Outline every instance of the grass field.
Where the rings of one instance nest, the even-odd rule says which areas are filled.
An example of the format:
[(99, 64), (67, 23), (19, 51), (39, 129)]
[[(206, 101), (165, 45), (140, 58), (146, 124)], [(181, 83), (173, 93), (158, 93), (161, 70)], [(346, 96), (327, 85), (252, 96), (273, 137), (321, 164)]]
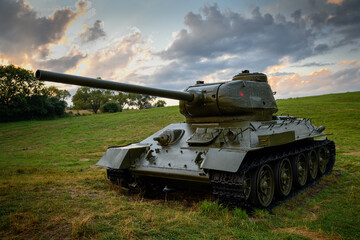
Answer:
[(31, 121), (0, 124), (0, 239), (7, 239), (253, 239), (360, 239), (360, 92), (354, 92), (283, 100), (278, 100), (279, 114), (285, 112), (298, 117), (310, 117), (315, 125), (326, 125), (325, 133), (333, 133), (328, 137), (336, 142), (337, 156), (334, 173), (326, 177), (317, 185), (284, 204), (273, 209), (271, 213), (259, 209), (251, 215), (240, 209), (229, 210), (212, 201), (210, 196), (197, 199), (177, 198), (170, 194), (167, 201), (161, 197), (154, 199), (143, 198), (140, 194), (130, 194), (111, 185), (106, 179), (105, 169), (95, 165), (108, 146), (125, 144), (139, 141), (170, 123), (184, 121), (184, 117), (178, 113), (178, 107), (172, 107), (125, 111), (120, 113), (91, 115), (47, 121)]

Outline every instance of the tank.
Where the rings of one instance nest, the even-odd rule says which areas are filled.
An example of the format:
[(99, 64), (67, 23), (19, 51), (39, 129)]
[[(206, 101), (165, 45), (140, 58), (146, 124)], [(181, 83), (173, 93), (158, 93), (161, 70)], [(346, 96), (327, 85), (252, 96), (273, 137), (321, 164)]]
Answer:
[(247, 70), (241, 72), (228, 81), (207, 84), (200, 81), (182, 91), (167, 90), (64, 74), (38, 70), (36, 74), (36, 79), (127, 92), (146, 94), (179, 100), (180, 111), (186, 118), (186, 122), (171, 124), (140, 142), (127, 145), (108, 148), (97, 164), (107, 168), (107, 178), (113, 182), (127, 188), (133, 188), (139, 186), (149, 189), (162, 189), (166, 191), (173, 188), (202, 189), (210, 189), (215, 197), (222, 203), (242, 207), (270, 208), (286, 200), (315, 183), (324, 175), (331, 174), (335, 161), (335, 143), (327, 139), (323, 126), (316, 127), (309, 119), (283, 115), (275, 115), (278, 109), (266, 75), (261, 73), (251, 73)]

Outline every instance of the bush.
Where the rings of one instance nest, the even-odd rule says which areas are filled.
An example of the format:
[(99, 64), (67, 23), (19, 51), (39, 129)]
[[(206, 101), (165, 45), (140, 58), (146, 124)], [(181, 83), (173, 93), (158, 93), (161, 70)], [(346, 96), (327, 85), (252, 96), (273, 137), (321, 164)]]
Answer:
[(22, 104), (12, 104), (9, 106), (0, 104), (0, 113), (1, 117), (0, 120), (1, 122), (14, 121), (36, 119), (52, 119), (57, 117), (61, 117), (65, 116), (65, 109), (66, 105), (65, 101), (63, 101), (55, 97), (50, 97), (42, 95), (32, 95), (24, 98)]
[(120, 106), (116, 103), (112, 102), (107, 102), (109, 103), (105, 103), (101, 108), (101, 111), (104, 113), (109, 112), (107, 113), (112, 113), (121, 111), (121, 110)]
[[(2, 122), (35, 119), (52, 119), (52, 118), (65, 116), (65, 112), (66, 102), (60, 98), (70, 95), (66, 90), (59, 90), (55, 87), (47, 88), (44, 87), (44, 83), (36, 79), (35, 78), (33, 72), (13, 65), (3, 66), (0, 65), (0, 121)], [(62, 94), (54, 96), (49, 89), (53, 91), (57, 91)]]

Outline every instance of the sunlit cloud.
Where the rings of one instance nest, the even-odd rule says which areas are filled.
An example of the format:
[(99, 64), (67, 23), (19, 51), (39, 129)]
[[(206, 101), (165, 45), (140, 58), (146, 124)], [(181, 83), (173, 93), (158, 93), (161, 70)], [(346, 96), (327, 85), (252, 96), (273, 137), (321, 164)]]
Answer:
[(136, 31), (120, 39), (113, 40), (105, 47), (95, 52), (90, 56), (80, 62), (78, 68), (72, 71), (93, 77), (100, 77), (104, 79), (117, 80), (124, 80), (128, 76), (144, 66), (145, 66), (151, 55), (151, 48), (148, 43), (147, 39), (143, 38), (139, 31)]
[(270, 66), (265, 70), (265, 73), (270, 74), (276, 73), (283, 69), (287, 66), (288, 66), (289, 62), (289, 58), (290, 57), (286, 56), (284, 57), (279, 60), (280, 64), (276, 65)]
[(63, 41), (66, 33), (69, 27), (78, 17), (80, 15), (85, 13), (87, 2), (83, 1), (77, 2), (75, 11), (67, 7), (54, 11), (53, 14), (48, 17), (38, 17), (36, 11), (32, 9), (30, 5), (24, 1), (15, 1), (5, 0), (0, 2), (0, 9), (6, 9), (5, 11), (1, 11), (0, 18), (0, 22), (6, 22), (6, 25), (0, 23), (0, 53), (6, 56), (9, 61), (21, 65), (34, 65), (33, 60), (45, 59), (51, 54), (50, 49), (52, 45), (57, 45)]
[(276, 98), (286, 98), (299, 96), (320, 95), (320, 94), (341, 92), (352, 89), (360, 89), (360, 67), (353, 67), (351, 68), (344, 68), (337, 71), (333, 71), (327, 68), (321, 69), (317, 71), (314, 71), (306, 75), (296, 74), (276, 76), (269, 76), (269, 83), (273, 90), (277, 92)]
[(328, 5), (329, 3), (332, 4), (338, 4), (339, 5), (345, 1), (343, 0), (327, 0)]

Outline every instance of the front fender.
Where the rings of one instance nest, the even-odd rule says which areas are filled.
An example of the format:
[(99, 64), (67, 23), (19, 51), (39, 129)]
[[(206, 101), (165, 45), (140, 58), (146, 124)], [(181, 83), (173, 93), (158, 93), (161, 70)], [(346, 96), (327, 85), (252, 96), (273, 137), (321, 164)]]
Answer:
[(150, 144), (146, 144), (134, 143), (136, 144), (132, 144), (120, 147), (112, 147), (108, 148), (108, 149), (103, 156), (96, 165), (103, 166), (115, 169), (126, 169), (130, 168), (132, 161), (134, 161), (139, 158), (149, 150)]
[(222, 149), (214, 148), (210, 148), (206, 155), (205, 159), (202, 163), (201, 168), (204, 169), (216, 170), (230, 172), (237, 172), (247, 152), (235, 150)]

